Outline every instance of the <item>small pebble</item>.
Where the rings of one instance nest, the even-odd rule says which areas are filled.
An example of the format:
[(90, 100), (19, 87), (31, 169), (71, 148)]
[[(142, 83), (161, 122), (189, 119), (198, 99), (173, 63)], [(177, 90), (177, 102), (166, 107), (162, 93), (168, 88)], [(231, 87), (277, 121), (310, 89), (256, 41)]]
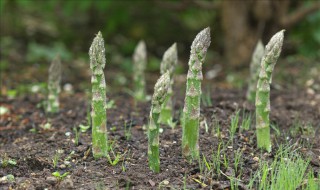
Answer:
[(253, 160), (257, 162), (259, 161), (259, 158), (258, 157), (254, 157)]
[(169, 183), (169, 181), (167, 180), (165, 180), (161, 182), (165, 185), (168, 185)]
[(74, 189), (74, 184), (71, 178), (67, 178), (65, 179), (61, 182), (60, 183), (59, 187), (61, 188), (59, 189)]
[(54, 185), (57, 181), (56, 177), (52, 176), (50, 176), (46, 178), (46, 182), (52, 185)]
[(155, 186), (155, 182), (151, 180), (149, 180), (150, 185), (153, 187)]
[(58, 167), (61, 169), (65, 169), (66, 167), (66, 165), (64, 164), (62, 164)]

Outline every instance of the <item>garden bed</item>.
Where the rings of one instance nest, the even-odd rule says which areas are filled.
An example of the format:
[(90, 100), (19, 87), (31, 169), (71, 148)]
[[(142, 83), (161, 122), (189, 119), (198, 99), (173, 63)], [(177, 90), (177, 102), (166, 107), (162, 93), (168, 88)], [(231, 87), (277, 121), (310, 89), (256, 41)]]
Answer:
[[(275, 152), (281, 144), (301, 154), (306, 160), (310, 159), (307, 171), (312, 169), (315, 177), (319, 179), (320, 165), (320, 125), (320, 99), (315, 95), (309, 94), (302, 90), (279, 90), (271, 92), (272, 110), (270, 116), (271, 122), (276, 125), (271, 131), (274, 152), (269, 153), (261, 152), (256, 146), (256, 141), (253, 118), (250, 130), (245, 130), (240, 127), (235, 134), (234, 139), (230, 140), (230, 123), (237, 110), (241, 110), (239, 125), (241, 124), (243, 113), (250, 114), (254, 117), (254, 106), (245, 101), (245, 91), (220, 88), (213, 88), (210, 94), (213, 105), (201, 105), (200, 148), (201, 160), (191, 163), (181, 155), (181, 137), (182, 131), (180, 123), (173, 129), (168, 126), (162, 126), (163, 130), (160, 136), (160, 150), (161, 172), (157, 174), (153, 173), (148, 167), (147, 146), (147, 136), (144, 127), (148, 122), (150, 103), (135, 103), (133, 98), (124, 93), (113, 94), (110, 98), (115, 101), (115, 106), (107, 111), (109, 139), (113, 144), (114, 153), (124, 154), (114, 167), (105, 159), (94, 160), (91, 150), (91, 129), (80, 134), (78, 145), (75, 145), (75, 135), (73, 128), (82, 124), (87, 125), (87, 110), (88, 103), (85, 94), (79, 93), (61, 96), (61, 110), (58, 114), (48, 117), (39, 105), (45, 98), (35, 94), (13, 99), (1, 97), (1, 106), (8, 108), (9, 112), (1, 116), (0, 125), (0, 157), (15, 160), (15, 164), (0, 169), (0, 176), (13, 175), (15, 179), (11, 182), (3, 180), (0, 184), (0, 189), (45, 189), (127, 189), (167, 189), (230, 189), (233, 184), (231, 179), (236, 179), (238, 189), (248, 189), (248, 184), (252, 181), (257, 184), (258, 180), (251, 180), (253, 176), (259, 168), (260, 161), (265, 160), (271, 163), (275, 156)], [(220, 157), (221, 169), (211, 168), (212, 172), (206, 167), (203, 157), (209, 162), (219, 149), (220, 144)], [(178, 122), (179, 112), (183, 106), (183, 94), (175, 96), (175, 118)], [(56, 171), (62, 173), (69, 172), (67, 176), (60, 180), (51, 174)], [(53, 160), (56, 154), (60, 155), (55, 168)], [(235, 161), (241, 152), (239, 165), (235, 168)], [(46, 123), (50, 123), (52, 127), (43, 127)]]

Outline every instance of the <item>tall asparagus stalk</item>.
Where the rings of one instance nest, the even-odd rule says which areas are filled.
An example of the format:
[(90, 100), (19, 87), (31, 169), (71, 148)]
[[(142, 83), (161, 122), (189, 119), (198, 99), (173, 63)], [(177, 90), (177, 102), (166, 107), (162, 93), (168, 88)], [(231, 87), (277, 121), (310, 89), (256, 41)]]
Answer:
[(48, 102), (46, 111), (49, 113), (55, 113), (59, 111), (59, 94), (61, 90), (60, 84), (61, 80), (61, 62), (59, 56), (56, 56), (53, 61), (52, 61), (49, 69), (48, 86)]
[(253, 53), (250, 65), (250, 77), (248, 85), (247, 95), (246, 96), (248, 101), (250, 102), (254, 102), (255, 100), (256, 91), (257, 83), (259, 76), (260, 66), (261, 60), (263, 56), (264, 52), (264, 48), (263, 44), (261, 40), (259, 40), (257, 44)]
[(283, 43), (284, 34), (284, 30), (281, 30), (273, 36), (269, 42), (266, 46), (266, 50), (261, 62), (261, 67), (259, 75), (259, 79), (257, 84), (256, 99), (255, 106), (256, 104), (256, 122), (257, 142), (257, 146), (270, 152), (271, 151), (270, 128), (269, 129), (270, 123), (269, 119), (270, 107), (270, 85), (272, 81), (272, 74), (274, 67), (281, 52), (282, 47)]
[(197, 158), (199, 155), (199, 147), (198, 143), (199, 133), (199, 125), (200, 109), (201, 87), (201, 81), (203, 80), (202, 69), (202, 65), (205, 59), (206, 54), (207, 50), (211, 43), (210, 30), (209, 26), (203, 30), (197, 35), (192, 44), (191, 49), (191, 53), (188, 65), (189, 65), (189, 68), (187, 76), (187, 82), (185, 102), (183, 113), (183, 121), (182, 152), (184, 156), (188, 157)]
[(167, 98), (164, 103), (161, 110), (160, 118), (160, 122), (164, 124), (166, 124), (171, 123), (173, 114), (172, 112), (173, 106), (172, 102), (173, 86), (174, 81), (173, 78), (173, 74), (178, 61), (177, 48), (176, 42), (164, 53), (160, 67), (160, 71), (162, 75), (169, 71), (170, 77), (170, 81), (168, 89), (168, 93)]
[(134, 90), (134, 95), (135, 99), (139, 101), (143, 101), (146, 99), (145, 84), (145, 70), (147, 63), (147, 58), (146, 45), (144, 41), (140, 41), (137, 46), (134, 52), (133, 59), (133, 70)]
[(92, 76), (91, 80), (92, 86), (92, 102), (91, 100), (92, 110), (91, 114), (92, 120), (92, 149), (94, 158), (106, 157), (108, 149), (107, 138), (107, 133), (106, 124), (107, 120), (106, 115), (106, 86), (104, 72), (103, 70), (106, 62), (105, 53), (104, 41), (101, 32), (99, 32), (94, 39), (91, 46), (89, 51), (90, 61), (90, 67), (92, 71)]
[(160, 170), (159, 148), (159, 118), (161, 110), (161, 107), (165, 100), (167, 95), (168, 87), (169, 89), (170, 78), (169, 71), (168, 71), (160, 77), (156, 83), (154, 89), (154, 93), (152, 99), (152, 104), (150, 114), (150, 120), (148, 128), (148, 157), (149, 165), (150, 169), (154, 171), (155, 172), (159, 172)]

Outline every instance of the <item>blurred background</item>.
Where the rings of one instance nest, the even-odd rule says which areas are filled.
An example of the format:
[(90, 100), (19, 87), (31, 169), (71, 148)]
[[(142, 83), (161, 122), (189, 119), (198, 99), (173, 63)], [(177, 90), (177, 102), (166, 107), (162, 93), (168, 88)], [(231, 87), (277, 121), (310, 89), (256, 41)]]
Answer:
[[(132, 67), (132, 54), (137, 43), (142, 39), (146, 41), (148, 53), (148, 80), (154, 81), (159, 75), (160, 62), (164, 51), (176, 41), (178, 45), (179, 59), (178, 74), (185, 75), (186, 73), (191, 43), (198, 32), (207, 26), (211, 27), (212, 42), (208, 52), (204, 70), (207, 80), (223, 81), (222, 86), (233, 88), (245, 88), (251, 55), (259, 38), (266, 44), (274, 33), (282, 29), (286, 29), (284, 47), (279, 62), (276, 67), (277, 77), (287, 85), (297, 78), (303, 79), (299, 82), (303, 85), (314, 76), (318, 76), (319, 72), (320, 48), (320, 4), (318, 0), (206, 0), (174, 0), (170, 1), (152, 0), (119, 0), (115, 1), (99, 0), (92, 1), (88, 0), (0, 0), (1, 22), (1, 40), (0, 44), (1, 94), (10, 94), (18, 93), (16, 89), (22, 89), (29, 85), (45, 86), (49, 64), (58, 53), (63, 61), (63, 85), (71, 85), (75, 91), (81, 91), (88, 88), (90, 77), (88, 50), (96, 33), (101, 30), (105, 40), (107, 55), (106, 77), (109, 85), (113, 87), (130, 86)], [(149, 82), (152, 87), (154, 82)]]

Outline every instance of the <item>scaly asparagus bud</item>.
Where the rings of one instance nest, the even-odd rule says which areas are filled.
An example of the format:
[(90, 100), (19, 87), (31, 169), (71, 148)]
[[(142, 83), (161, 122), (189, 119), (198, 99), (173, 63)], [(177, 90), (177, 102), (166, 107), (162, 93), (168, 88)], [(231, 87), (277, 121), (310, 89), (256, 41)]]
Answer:
[(106, 62), (105, 53), (104, 41), (101, 32), (99, 32), (93, 41), (89, 51), (90, 61), (90, 67), (92, 71), (92, 76), (91, 80), (92, 88), (92, 102), (91, 100), (92, 108), (91, 116), (92, 118), (92, 149), (94, 158), (106, 157), (108, 152), (107, 136), (106, 121), (107, 123), (106, 112), (106, 86), (104, 72), (103, 70)]
[(52, 62), (49, 69), (48, 86), (48, 97), (47, 112), (50, 113), (55, 113), (59, 111), (59, 94), (61, 90), (60, 84), (61, 80), (61, 62), (59, 56), (56, 56)]
[(147, 57), (146, 46), (144, 41), (140, 41), (137, 46), (134, 52), (133, 59), (133, 69), (134, 89), (134, 97), (139, 101), (143, 101), (146, 99), (145, 84), (145, 70), (147, 63)]
[(159, 118), (161, 110), (162, 105), (166, 99), (167, 93), (169, 87), (170, 79), (170, 75), (168, 70), (167, 72), (160, 77), (156, 83), (154, 89), (154, 93), (152, 99), (152, 104), (150, 114), (150, 120), (148, 128), (148, 157), (149, 165), (150, 169), (154, 171), (155, 172), (159, 172), (160, 170), (159, 148)]
[(256, 106), (256, 124), (257, 140), (257, 144), (258, 148), (266, 149), (269, 153), (271, 151), (270, 128), (269, 129), (270, 123), (269, 119), (270, 107), (270, 86), (272, 79), (272, 72), (279, 56), (282, 48), (284, 35), (284, 30), (281, 30), (273, 36), (267, 45), (265, 51), (265, 53), (262, 59), (261, 64), (258, 83), (257, 82), (256, 100), (255, 104)]
[(199, 147), (198, 143), (199, 133), (199, 125), (200, 109), (201, 87), (201, 81), (203, 80), (202, 69), (202, 65), (205, 59), (206, 54), (207, 50), (210, 45), (211, 41), (210, 34), (210, 28), (208, 27), (203, 30), (197, 35), (192, 44), (191, 49), (191, 53), (188, 65), (189, 65), (189, 68), (187, 76), (187, 82), (185, 102), (183, 113), (183, 125), (182, 148), (182, 153), (187, 157), (197, 158), (199, 155)]
[(247, 96), (247, 100), (250, 102), (254, 102), (255, 100), (256, 91), (257, 83), (259, 76), (260, 66), (261, 60), (263, 56), (264, 52), (264, 48), (263, 44), (260, 39), (257, 44), (253, 53), (250, 65), (250, 77), (248, 85)]
[(160, 116), (160, 121), (161, 123), (166, 124), (171, 123), (173, 114), (172, 112), (173, 106), (172, 102), (173, 86), (174, 81), (173, 78), (173, 74), (178, 61), (177, 48), (176, 42), (164, 53), (160, 67), (160, 71), (162, 75), (168, 71), (169, 71), (170, 77), (170, 81), (168, 91), (168, 95), (163, 105)]

